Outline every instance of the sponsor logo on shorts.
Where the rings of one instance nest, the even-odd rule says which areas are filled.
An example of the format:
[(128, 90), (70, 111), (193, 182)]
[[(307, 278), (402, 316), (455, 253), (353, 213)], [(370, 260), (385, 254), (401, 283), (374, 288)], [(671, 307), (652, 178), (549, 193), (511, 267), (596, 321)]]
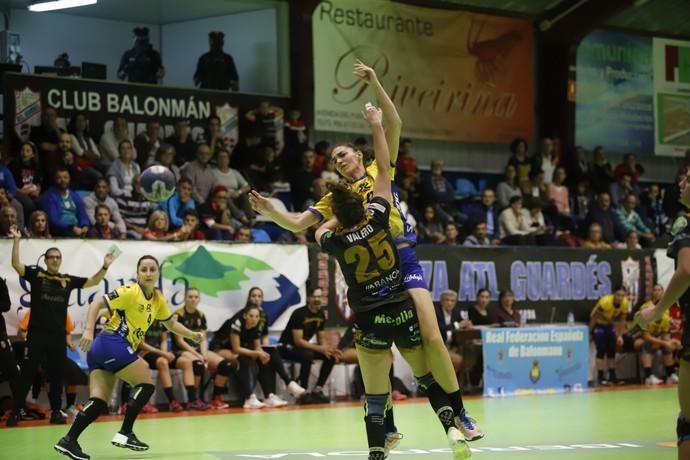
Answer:
[(385, 314), (379, 314), (375, 316), (374, 320), (374, 324), (396, 325), (400, 325), (405, 323), (413, 319), (414, 315), (411, 310), (405, 310), (394, 316), (392, 316)]

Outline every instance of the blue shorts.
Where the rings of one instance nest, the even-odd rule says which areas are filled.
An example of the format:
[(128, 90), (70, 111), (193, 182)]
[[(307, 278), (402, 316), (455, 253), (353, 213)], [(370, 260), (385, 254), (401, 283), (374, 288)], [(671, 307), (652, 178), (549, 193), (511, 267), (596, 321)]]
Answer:
[(136, 352), (125, 338), (115, 333), (104, 331), (97, 335), (87, 355), (87, 363), (90, 370), (105, 370), (112, 373), (116, 373), (139, 358)]
[(599, 324), (595, 324), (592, 330), (592, 337), (595, 339), (608, 339), (615, 338), (616, 336), (614, 324), (607, 324), (603, 325)]
[(427, 289), (427, 284), (424, 278), (423, 272), (413, 247), (409, 246), (405, 246), (397, 249), (400, 259), (401, 267), (404, 278), (404, 285), (406, 290), (417, 288)]

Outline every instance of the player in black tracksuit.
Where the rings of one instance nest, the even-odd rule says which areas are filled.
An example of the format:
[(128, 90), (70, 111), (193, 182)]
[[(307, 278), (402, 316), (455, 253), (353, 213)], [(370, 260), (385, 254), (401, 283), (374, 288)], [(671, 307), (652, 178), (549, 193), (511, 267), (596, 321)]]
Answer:
[(7, 334), (5, 321), (3, 313), (10, 311), (11, 303), (7, 285), (5, 280), (0, 277), (0, 374), (4, 380), (8, 381), (13, 398), (17, 398), (19, 393), (19, 372), (12, 345)]

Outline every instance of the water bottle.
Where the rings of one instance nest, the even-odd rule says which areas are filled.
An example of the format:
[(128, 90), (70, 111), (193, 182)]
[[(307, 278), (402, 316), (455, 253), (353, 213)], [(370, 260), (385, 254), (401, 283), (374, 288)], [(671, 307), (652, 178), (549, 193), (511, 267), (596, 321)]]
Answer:
[(330, 403), (335, 403), (336, 399), (335, 379), (331, 378), (329, 382), (329, 397)]
[(567, 316), (567, 324), (571, 326), (574, 325), (575, 321), (574, 318), (574, 314), (571, 312), (569, 312)]

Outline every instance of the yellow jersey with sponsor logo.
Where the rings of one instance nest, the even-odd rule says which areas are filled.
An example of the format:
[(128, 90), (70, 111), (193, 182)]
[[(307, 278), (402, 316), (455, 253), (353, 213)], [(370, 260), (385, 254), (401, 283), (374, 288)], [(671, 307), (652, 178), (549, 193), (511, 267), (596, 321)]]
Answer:
[(624, 298), (618, 306), (614, 305), (614, 294), (602, 296), (593, 309), (591, 315), (594, 320), (595, 324), (602, 325), (607, 325), (613, 323), (626, 316), (629, 310), (629, 303), (627, 298)]
[[(654, 337), (660, 337), (663, 335), (670, 333), (671, 325), (671, 318), (669, 310), (665, 311), (660, 319), (653, 322), (649, 323), (646, 329), (647, 332)], [(644, 309), (651, 308), (655, 306), (654, 302), (650, 300), (644, 303), (640, 308), (641, 310)], [(642, 335), (642, 331), (635, 336), (640, 338)]]

